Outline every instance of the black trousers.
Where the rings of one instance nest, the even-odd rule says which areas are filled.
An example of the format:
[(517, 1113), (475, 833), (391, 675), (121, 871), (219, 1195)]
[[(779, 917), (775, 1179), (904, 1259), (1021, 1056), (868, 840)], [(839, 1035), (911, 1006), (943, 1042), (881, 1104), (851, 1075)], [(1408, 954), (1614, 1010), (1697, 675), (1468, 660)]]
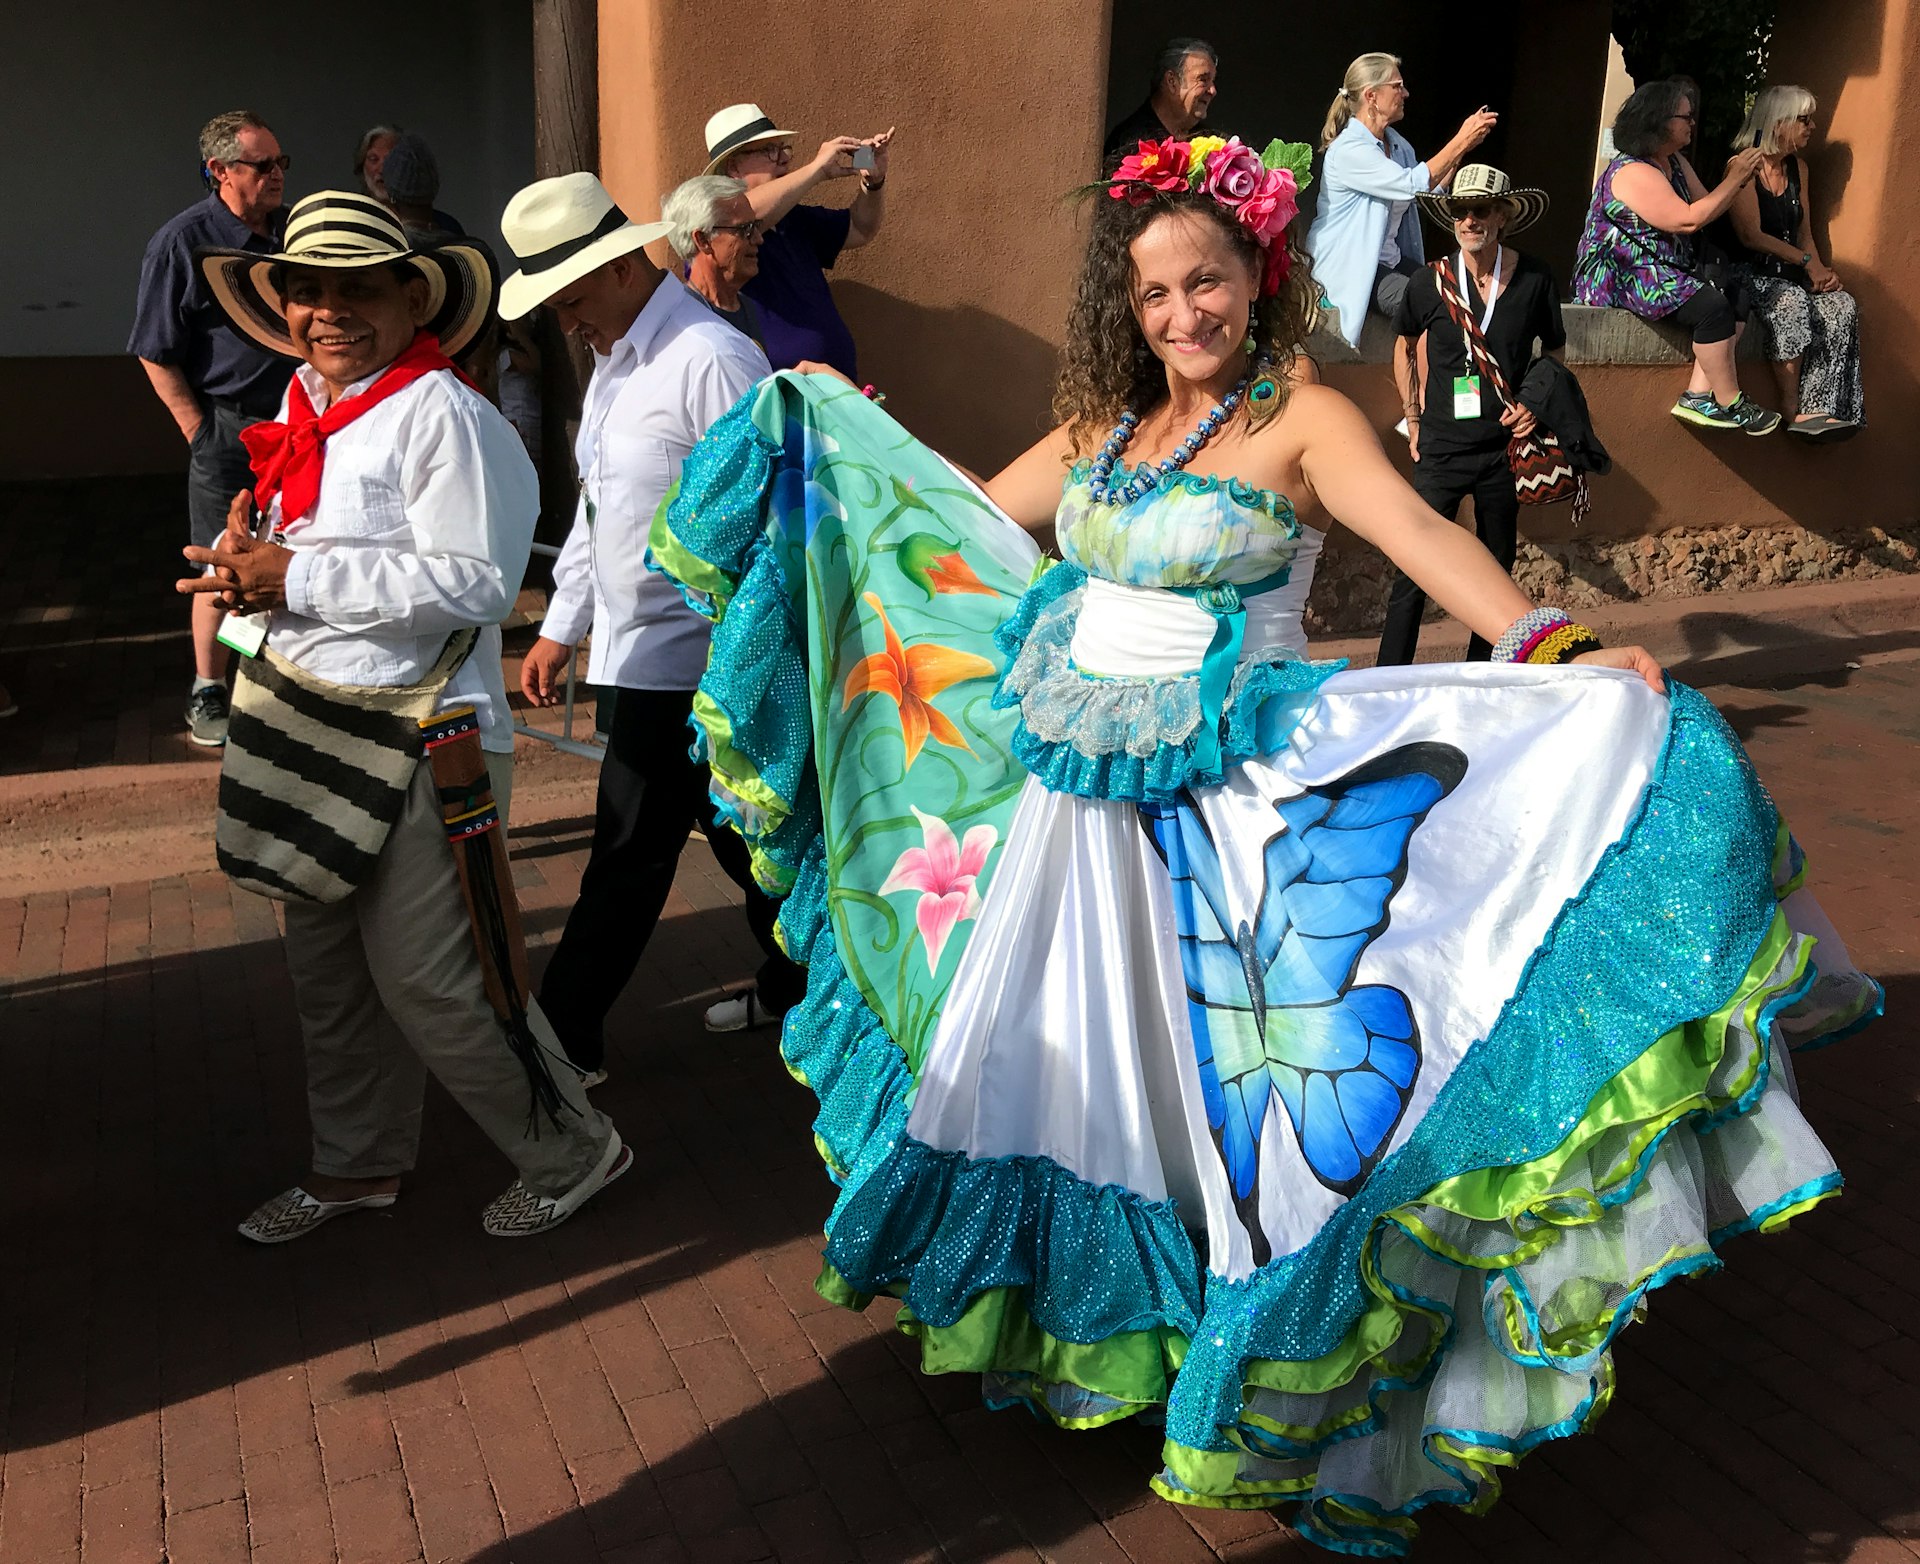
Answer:
[(689, 758), (691, 691), (619, 690), (598, 785), (593, 843), (577, 899), (541, 983), (539, 1001), (574, 1064), (589, 1071), (604, 1063), (604, 1020), (630, 979), (663, 910), (685, 842), (694, 828), (704, 829), (721, 868), (745, 891), (748, 923), (767, 957), (758, 975), (761, 999), (770, 1011), (783, 1012), (805, 994), (805, 971), (786, 958), (772, 937), (779, 904), (752, 880), (747, 847), (730, 827), (714, 827), (706, 769)]
[[(1465, 497), (1473, 498), (1476, 531), (1480, 540), (1506, 570), (1511, 570), (1517, 547), (1518, 498), (1504, 445), (1487, 452), (1424, 453), (1414, 467), (1412, 486), (1425, 503), (1450, 520), (1454, 520)], [(1427, 595), (1407, 576), (1398, 572), (1392, 585), (1377, 658), (1379, 666), (1409, 665), (1414, 659)], [(1467, 661), (1490, 661), (1491, 644), (1477, 635), (1470, 638)]]

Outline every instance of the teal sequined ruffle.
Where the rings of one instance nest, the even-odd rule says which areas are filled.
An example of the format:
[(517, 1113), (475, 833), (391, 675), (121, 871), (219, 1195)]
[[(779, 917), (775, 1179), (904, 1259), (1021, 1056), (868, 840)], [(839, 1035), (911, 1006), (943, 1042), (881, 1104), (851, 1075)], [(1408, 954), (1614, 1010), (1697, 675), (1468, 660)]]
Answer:
[[(1052, 791), (1096, 799), (1167, 802), (1188, 786), (1222, 781), (1221, 773), (1197, 763), (1194, 752), (1202, 718), (1199, 676), (1090, 678), (1071, 662), (1071, 643), (1087, 577), (1076, 565), (1057, 565), (1028, 590), (1015, 614), (996, 634), (996, 643), (1009, 659), (992, 704), (1021, 713), (1010, 747), (1026, 769)], [(1346, 666), (1344, 662), (1313, 663), (1280, 648), (1244, 661), (1232, 677), (1221, 723), (1221, 767), (1279, 749), (1312, 704), (1322, 683)]]
[(836, 1213), (825, 1259), (862, 1293), (898, 1292), (919, 1318), (938, 1328), (954, 1324), (977, 1294), (998, 1287), (1020, 1288), (1028, 1311), (1043, 1330), (1064, 1341), (1091, 1345), (1117, 1334), (1168, 1325), (1188, 1336), (1196, 1329), (1204, 1298), (1201, 1264), (1171, 1201), (1151, 1201), (1131, 1190), (1085, 1182), (1042, 1155), (973, 1159), (960, 1152), (934, 1149), (903, 1134), (880, 1168), (853, 1188)]

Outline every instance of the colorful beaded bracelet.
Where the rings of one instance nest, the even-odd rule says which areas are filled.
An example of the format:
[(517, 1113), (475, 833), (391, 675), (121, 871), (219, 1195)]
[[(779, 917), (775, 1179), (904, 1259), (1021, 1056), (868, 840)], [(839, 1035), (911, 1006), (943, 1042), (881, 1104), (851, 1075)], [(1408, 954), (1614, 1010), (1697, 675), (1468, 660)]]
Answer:
[(1564, 664), (1587, 652), (1601, 649), (1602, 644), (1590, 629), (1573, 621), (1559, 609), (1543, 607), (1533, 609), (1508, 628), (1493, 646), (1492, 661), (1541, 665)]

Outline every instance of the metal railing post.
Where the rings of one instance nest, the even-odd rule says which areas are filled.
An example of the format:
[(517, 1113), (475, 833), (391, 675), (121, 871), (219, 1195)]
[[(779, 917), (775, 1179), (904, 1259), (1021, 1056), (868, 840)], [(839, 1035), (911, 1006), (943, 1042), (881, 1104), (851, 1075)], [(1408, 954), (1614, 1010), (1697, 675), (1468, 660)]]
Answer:
[[(576, 649), (569, 657), (564, 696), (562, 733), (558, 736), (533, 726), (517, 717), (512, 727), (515, 733), (548, 744), (561, 751), (600, 763), (605, 751), (598, 745), (573, 739), (572, 732), (576, 701), (578, 654)], [(534, 553), (550, 558), (557, 558), (561, 551), (559, 547), (535, 542), (531, 546)]]

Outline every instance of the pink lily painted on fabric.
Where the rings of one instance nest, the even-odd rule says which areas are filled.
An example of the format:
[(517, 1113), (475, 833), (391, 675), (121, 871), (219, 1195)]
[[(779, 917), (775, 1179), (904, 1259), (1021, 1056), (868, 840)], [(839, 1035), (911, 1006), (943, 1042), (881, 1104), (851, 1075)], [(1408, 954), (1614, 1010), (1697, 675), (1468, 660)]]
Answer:
[(943, 948), (958, 924), (976, 917), (982, 905), (975, 884), (998, 837), (993, 825), (974, 825), (960, 841), (943, 819), (912, 808), (923, 830), (923, 845), (903, 850), (877, 894), (884, 896), (908, 889), (920, 892), (915, 919), (924, 942), (930, 973), (936, 973)]

